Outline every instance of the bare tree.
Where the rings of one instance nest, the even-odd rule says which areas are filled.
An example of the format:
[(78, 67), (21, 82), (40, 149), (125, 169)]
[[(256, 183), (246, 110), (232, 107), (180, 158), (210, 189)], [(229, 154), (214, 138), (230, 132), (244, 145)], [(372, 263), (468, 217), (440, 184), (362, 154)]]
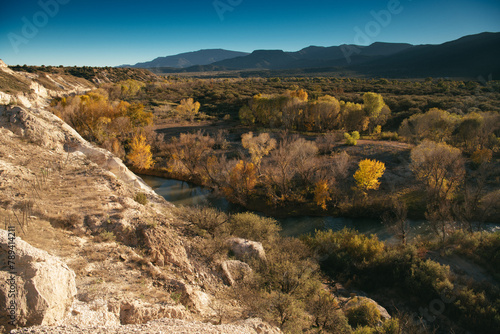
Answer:
[(425, 183), (428, 193), (431, 205), (435, 205), (439, 202), (449, 199), (454, 193), (462, 182), (465, 175), (465, 171), (464, 160), (460, 150), (444, 143), (437, 143), (426, 140), (411, 151), (411, 168), (418, 179)]
[(188, 170), (191, 175), (197, 175), (197, 167), (200, 166), (201, 162), (209, 156), (213, 149), (215, 142), (209, 135), (205, 135), (201, 130), (196, 133), (186, 134), (185, 133), (181, 134), (179, 138), (173, 138), (170, 147), (171, 153), (174, 160), (179, 162)]
[(274, 200), (284, 200), (291, 195), (292, 181), (297, 178), (304, 182), (311, 182), (315, 171), (318, 167), (316, 157), (318, 149), (314, 143), (301, 138), (296, 138), (284, 137), (278, 146), (271, 154), (265, 169), (265, 176), (268, 180), (268, 187), (273, 187), (277, 188), (269, 193)]
[(451, 206), (449, 201), (442, 201), (436, 203), (428, 204), (427, 209), (425, 216), (429, 223), (432, 229), (440, 238), (443, 243), (446, 239), (446, 237), (456, 228), (455, 223), (451, 213)]
[(382, 219), (383, 223), (389, 227), (395, 234), (400, 240), (403, 245), (407, 245), (408, 234), (410, 229), (410, 225), (407, 216), (407, 207), (405, 203), (392, 197), (390, 205), (390, 209), (383, 214)]

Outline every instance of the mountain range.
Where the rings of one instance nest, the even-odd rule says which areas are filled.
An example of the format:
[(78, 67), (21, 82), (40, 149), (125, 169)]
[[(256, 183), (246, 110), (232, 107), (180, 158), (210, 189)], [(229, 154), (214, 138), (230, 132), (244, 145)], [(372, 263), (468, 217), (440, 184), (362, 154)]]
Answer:
[(181, 53), (181, 54), (163, 57), (159, 57), (151, 61), (139, 63), (132, 65), (123, 65), (119, 67), (147, 68), (169, 67), (176, 68), (184, 68), (197, 65), (206, 65), (226, 59), (249, 55), (248, 53), (221, 49), (207, 49), (193, 52)]
[(161, 57), (149, 62), (135, 64), (131, 67), (152, 69), (156, 73), (235, 71), (257, 70), (262, 71), (277, 71), (317, 73), (348, 73), (361, 76), (378, 77), (382, 76), (399, 78), (412, 77), (454, 77), (475, 78), (489, 76), (496, 78), (500, 77), (500, 33), (485, 32), (460, 38), (456, 40), (437, 45), (415, 45), (404, 43), (390, 43), (376, 42), (368, 46), (352, 45), (345, 45), (327, 47), (311, 46), (295, 52), (288, 52), (281, 50), (256, 50), (251, 53), (238, 52), (219, 49), (197, 51), (173, 56)]

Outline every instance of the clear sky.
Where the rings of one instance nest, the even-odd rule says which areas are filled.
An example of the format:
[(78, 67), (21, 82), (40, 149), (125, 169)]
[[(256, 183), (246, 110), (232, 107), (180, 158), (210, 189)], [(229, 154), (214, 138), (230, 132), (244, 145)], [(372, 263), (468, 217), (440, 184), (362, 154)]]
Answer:
[[(0, 58), (8, 64), (86, 66), (113, 66), (151, 60), (157, 57), (204, 49), (217, 48), (250, 52), (256, 49), (282, 49), (286, 51), (296, 51), (310, 45), (329, 46), (344, 44), (370, 44), (375, 41), (392, 42), (405, 42), (415, 44), (437, 44), (484, 31), (500, 32), (500, 0), (451, 1), (431, 0), (348, 0), (344, 1), (326, 0), (322, 1), (312, 0), (214, 0), (178, 0), (174, 1), (124, 0), (117, 1), (99, 0), (7, 0), (2, 2), (0, 14)], [(378, 23), (373, 13), (379, 13)]]

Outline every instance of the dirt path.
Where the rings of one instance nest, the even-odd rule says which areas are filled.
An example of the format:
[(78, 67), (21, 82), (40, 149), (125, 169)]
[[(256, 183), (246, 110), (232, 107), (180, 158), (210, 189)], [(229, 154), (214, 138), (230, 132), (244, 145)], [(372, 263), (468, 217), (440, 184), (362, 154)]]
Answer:
[(460, 276), (465, 276), (471, 278), (478, 283), (483, 282), (487, 282), (498, 287), (500, 283), (496, 281), (488, 272), (478, 265), (471, 261), (460, 256), (455, 254), (448, 256), (443, 256), (436, 252), (429, 252), (429, 258), (443, 265), (449, 266), (452, 272)]

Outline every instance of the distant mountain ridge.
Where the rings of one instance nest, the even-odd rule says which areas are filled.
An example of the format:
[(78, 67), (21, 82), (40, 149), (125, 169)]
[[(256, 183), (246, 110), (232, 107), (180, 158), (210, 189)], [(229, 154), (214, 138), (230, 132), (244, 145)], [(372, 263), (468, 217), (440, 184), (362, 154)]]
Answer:
[[(404, 43), (392, 43), (376, 42), (368, 46), (350, 45), (345, 45), (327, 47), (311, 46), (295, 52), (288, 52), (281, 50), (256, 50), (251, 53), (237, 52), (218, 49), (219, 53), (225, 58), (210, 62), (216, 57), (210, 58), (207, 50), (173, 56), (158, 58), (150, 62), (136, 64), (132, 67), (155, 69), (156, 73), (202, 72), (259, 70), (260, 71), (305, 70), (313, 74), (316, 68), (318, 72), (342, 73), (346, 72), (363, 76), (408, 77), (424, 77), (428, 76), (451, 77), (474, 77), (491, 75), (495, 78), (500, 77), (500, 32), (486, 32), (478, 34), (466, 36), (456, 40), (437, 45), (415, 45)], [(187, 59), (188, 54), (190, 67), (187, 62), (180, 63), (183, 59)], [(230, 51), (236, 56), (231, 57)]]
[(424, 77), (429, 76), (452, 77), (465, 77), (476, 78), (480, 76), (491, 76), (495, 79), (500, 78), (500, 33), (487, 33), (465, 36), (456, 40), (437, 45), (420, 45), (393, 55), (368, 61), (362, 64), (358, 64), (351, 67), (352, 70), (372, 76), (378, 76), (382, 74), (389, 76)]
[(184, 68), (197, 65), (205, 65), (231, 58), (248, 55), (248, 53), (221, 49), (205, 49), (205, 50), (183, 53), (176, 55), (163, 57), (159, 57), (151, 61), (147, 62), (138, 63), (134, 65), (123, 65), (119, 67), (145, 68), (170, 67), (175, 68)]

